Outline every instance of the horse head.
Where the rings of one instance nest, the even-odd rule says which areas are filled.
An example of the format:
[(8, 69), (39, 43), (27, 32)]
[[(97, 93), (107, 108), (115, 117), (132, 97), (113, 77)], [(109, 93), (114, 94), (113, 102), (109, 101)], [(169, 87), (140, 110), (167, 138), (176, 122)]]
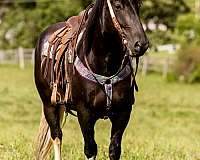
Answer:
[(129, 49), (131, 52), (130, 51), (131, 56), (139, 57), (140, 56), (144, 55), (149, 46), (149, 42), (147, 38), (140, 20), (139, 15), (140, 4), (140, 0), (102, 0), (104, 1), (102, 13), (100, 20), (102, 28), (102, 32), (103, 34), (108, 33), (116, 33), (125, 41), (123, 41)]

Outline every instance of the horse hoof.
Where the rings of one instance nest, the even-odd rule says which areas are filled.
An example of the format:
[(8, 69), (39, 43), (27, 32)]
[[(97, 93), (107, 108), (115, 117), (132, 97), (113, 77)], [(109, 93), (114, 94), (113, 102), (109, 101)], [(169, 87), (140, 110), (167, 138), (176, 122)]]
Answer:
[(94, 156), (88, 159), (86, 160), (95, 160), (97, 158)]

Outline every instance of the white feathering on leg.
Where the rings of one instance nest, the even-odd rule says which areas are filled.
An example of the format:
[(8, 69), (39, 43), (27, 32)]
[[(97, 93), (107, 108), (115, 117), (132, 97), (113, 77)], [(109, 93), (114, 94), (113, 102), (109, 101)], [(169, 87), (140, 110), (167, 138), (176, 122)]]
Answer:
[(88, 159), (86, 160), (95, 160), (97, 158), (94, 156)]
[(61, 142), (59, 138), (56, 138), (53, 142), (54, 146), (55, 160), (61, 160)]

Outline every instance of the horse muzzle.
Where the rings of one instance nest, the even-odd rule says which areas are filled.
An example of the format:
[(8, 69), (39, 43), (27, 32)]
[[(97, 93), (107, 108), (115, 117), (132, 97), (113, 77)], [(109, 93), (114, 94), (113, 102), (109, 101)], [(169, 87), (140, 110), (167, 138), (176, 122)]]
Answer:
[(149, 42), (148, 41), (144, 43), (142, 43), (138, 41), (134, 44), (134, 47), (130, 47), (129, 55), (133, 57), (138, 57), (143, 56), (149, 47)]

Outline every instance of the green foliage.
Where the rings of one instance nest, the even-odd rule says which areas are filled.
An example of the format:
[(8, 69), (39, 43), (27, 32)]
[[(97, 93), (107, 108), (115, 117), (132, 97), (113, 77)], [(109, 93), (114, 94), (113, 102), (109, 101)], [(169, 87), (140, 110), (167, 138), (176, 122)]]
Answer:
[(81, 2), (84, 7), (86, 7), (90, 4), (94, 2), (94, 0), (82, 0)]
[(171, 0), (167, 0), (169, 1), (163, 0), (144, 0), (141, 9), (141, 14), (142, 20), (148, 27), (149, 20), (153, 21), (156, 24), (164, 24), (168, 29), (167, 31), (163, 31), (157, 30), (151, 31), (147, 26), (147, 30), (152, 47), (153, 46), (161, 44), (171, 43), (178, 42), (179, 39), (176, 34), (173, 33), (175, 28), (176, 28), (176, 20), (178, 16), (184, 13), (186, 13), (190, 11), (188, 4), (186, 4), (184, 0), (175, 0), (177, 1)]
[(178, 54), (178, 62), (176, 64), (176, 72), (177, 76), (178, 76), (183, 80), (190, 83), (199, 82), (200, 82), (200, 47), (195, 45), (191, 45), (191, 46), (188, 47), (188, 46), (181, 49)]
[(199, 41), (200, 37), (200, 19), (196, 17), (194, 17), (196, 16), (192, 13), (184, 15), (179, 16), (179, 17), (176, 24), (176, 31), (178, 35), (181, 35), (185, 37), (185, 41), (188, 42), (195, 41)]
[[(20, 1), (16, 0), (9, 4), (2, 6), (0, 4), (0, 9), (7, 10), (2, 15), (0, 11), (0, 17), (4, 14), (2, 21), (0, 24), (0, 48), (15, 48), (19, 46), (26, 47), (34, 47), (37, 39), (40, 33), (48, 26), (59, 21), (64, 21), (70, 16), (75, 15), (81, 10), (94, 1), (95, 0), (55, 0), (57, 1), (49, 0), (34, 0), (28, 3), (21, 3), (27, 1)], [(179, 34), (172, 34), (174, 29), (176, 26), (176, 20), (179, 15), (184, 13), (189, 12), (189, 4), (193, 4), (193, 0), (188, 1), (184, 0), (167, 0), (143, 0), (143, 4), (141, 8), (141, 14), (142, 20), (146, 25), (151, 19), (157, 24), (162, 23), (169, 27), (170, 30), (166, 32), (157, 31), (153, 32), (149, 32), (149, 36), (152, 44), (158, 44), (169, 43), (175, 40), (180, 41)], [(185, 38), (183, 34), (181, 40)], [(180, 24), (180, 28), (182, 27)]]
[(60, 21), (64, 21), (70, 16), (75, 15), (82, 9), (81, 6), (81, 2), (78, 0), (72, 2), (71, 0), (67, 0), (54, 2), (43, 0), (38, 0), (35, 5), (25, 6), (17, 3), (15, 4), (11, 7), (9, 9), (6, 13), (3, 19), (3, 23), (0, 26), (2, 28), (0, 32), (0, 36), (2, 39), (0, 46), (2, 48), (15, 48), (19, 46), (26, 47), (33, 47), (40, 33), (48, 26), (52, 24)]
[(156, 31), (147, 32), (148, 38), (150, 42), (151, 47), (152, 46), (165, 44), (168, 43), (166, 44), (170, 43), (174, 43), (175, 40), (176, 42), (176, 35), (174, 35), (174, 33), (170, 30), (165, 31), (155, 30)]
[(141, 9), (141, 14), (143, 18), (145, 23), (148, 23), (149, 19), (153, 20), (156, 24), (162, 23), (163, 24), (164, 24), (170, 28), (174, 28), (177, 16), (183, 13), (189, 12), (189, 10), (190, 10), (188, 6), (185, 2), (184, 0), (162, 0), (144, 0), (143, 2), (143, 6)]

